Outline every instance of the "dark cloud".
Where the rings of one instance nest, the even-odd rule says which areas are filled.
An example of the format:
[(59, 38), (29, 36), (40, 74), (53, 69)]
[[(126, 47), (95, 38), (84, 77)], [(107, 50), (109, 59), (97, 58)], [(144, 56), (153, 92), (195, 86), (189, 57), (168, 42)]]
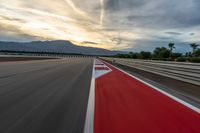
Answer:
[(122, 43), (122, 39), (118, 37), (115, 37), (110, 40), (117, 45), (120, 45)]
[(35, 36), (31, 35), (17, 32), (11, 31), (6, 31), (0, 30), (0, 40), (3, 41), (15, 41), (19, 42), (34, 41), (39, 40), (43, 40), (45, 39), (37, 36)]
[[(104, 6), (103, 23), (104, 24), (100, 25), (100, 18), (102, 14), (103, 9), (99, 1), (89, 0), (71, 0), (77, 8), (85, 13), (92, 18), (91, 20), (84, 17), (79, 14), (81, 16), (75, 16), (75, 12), (73, 16), (73, 9), (68, 10), (69, 6), (65, 7), (67, 11), (63, 10), (59, 11), (61, 7), (51, 7), (39, 5), (39, 7), (33, 3), (38, 3), (31, 0), (30, 2), (23, 2), (29, 5), (22, 5), (31, 9), (39, 9), (45, 12), (40, 17), (40, 13), (35, 12), (27, 10), (23, 11), (19, 10), (12, 10), (17, 14), (22, 17), (17, 18), (13, 12), (9, 17), (0, 12), (0, 22), (2, 18), (3, 19), (11, 21), (11, 22), (26, 23), (18, 18), (28, 18), (24, 20), (34, 21), (41, 21), (51, 25), (54, 21), (50, 22), (52, 19), (44, 21), (45, 15), (49, 18), (52, 16), (45, 13), (47, 12), (49, 13), (67, 16), (69, 12), (69, 17), (72, 17), (74, 21), (66, 22), (62, 20), (67, 26), (71, 24), (80, 26), (84, 30), (88, 31), (89, 34), (98, 33), (97, 37), (91, 40), (87, 38), (83, 43), (92, 45), (99, 46), (103, 43), (109, 43), (112, 41), (111, 47), (114, 43), (114, 46), (119, 47), (126, 45), (128, 45), (131, 50), (152, 50), (156, 47), (161, 46), (167, 46), (168, 43), (173, 40), (176, 44), (176, 50), (187, 51), (189, 46), (185, 42), (193, 41), (196, 42), (200, 41), (199, 31), (200, 29), (200, 17), (199, 13), (200, 5), (200, 0), (104, 0), (105, 8)], [(23, 36), (29, 39), (31, 39), (32, 34), (23, 32), (21, 27), (8, 27), (0, 25), (0, 36), (3, 36), (8, 39), (10, 34), (10, 38), (14, 38)], [(8, 5), (8, 8), (4, 7), (8, 12), (8, 15), (11, 10)], [(103, 42), (96, 43), (94, 39), (101, 40)], [(53, 20), (57, 20), (58, 17), (53, 16)], [(60, 31), (65, 30), (61, 26)], [(49, 30), (44, 28), (39, 28), (43, 30)], [(70, 14), (70, 10), (72, 10), (72, 15)], [(0, 7), (3, 8), (0, 2)], [(54, 27), (59, 27), (59, 24)], [(57, 9), (59, 12), (55, 13)], [(61, 12), (68, 12), (65, 14)], [(2, 34), (5, 32), (6, 36)], [(51, 1), (49, 0), (49, 4)], [(31, 18), (27, 17), (31, 16)], [(63, 0), (60, 1), (64, 2)], [(67, 28), (66, 31), (67, 34)]]
[(182, 33), (178, 32), (165, 32), (166, 34), (173, 35), (182, 35)]
[[(135, 40), (133, 44), (129, 44), (132, 45), (132, 48), (124, 49), (127, 51), (135, 51), (133, 52), (148, 51), (153, 52), (153, 50), (157, 47), (168, 47), (168, 42), (169, 44), (170, 40), (161, 40), (154, 39), (150, 40)], [(189, 45), (192, 42), (185, 42), (177, 40), (175, 42), (175, 47), (176, 47), (174, 51), (175, 52), (180, 52), (184, 53), (192, 51), (191, 50), (191, 49)]]
[(163, 0), (122, 0), (107, 0), (106, 5), (106, 9), (109, 11), (115, 11), (114, 13), (117, 12), (115, 16), (111, 15), (110, 16), (108, 11), (108, 16), (115, 24), (121, 25), (119, 24), (130, 26), (135, 26), (161, 29), (162, 28), (182, 28), (198, 26), (200, 25), (200, 14), (199, 16), (200, 2), (197, 0), (187, 0), (183, 1), (177, 0), (167, 0), (169, 1)]
[(143, 5), (144, 5), (146, 0), (106, 0), (105, 5), (106, 5), (106, 9), (110, 11), (116, 11), (125, 10), (129, 10), (129, 9), (137, 7), (138, 8)]
[(14, 21), (22, 23), (26, 23), (26, 21), (18, 18), (11, 18), (0, 14), (0, 20), (5, 20)]
[(149, 16), (139, 15), (129, 15), (131, 16), (127, 16), (127, 20), (130, 21), (135, 21), (147, 19), (151, 18), (153, 16)]
[(81, 43), (85, 44), (97, 44), (99, 43), (88, 41), (85, 41)]
[(172, 40), (172, 38), (170, 37), (157, 37), (158, 40)]
[(191, 36), (195, 35), (195, 33), (190, 33), (190, 37)]
[(105, 4), (105, 8), (110, 11), (111, 11), (119, 10), (119, 0), (106, 0)]
[(21, 32), (20, 28), (10, 25), (0, 25), (0, 31), (3, 32), (7, 32), (5, 31), (12, 32), (21, 33)]
[(170, 2), (166, 4), (167, 3), (162, 3), (167, 5), (162, 5), (164, 12), (160, 17), (162, 21), (163, 22), (167, 21), (166, 25), (167, 23), (170, 26), (175, 27), (190, 27), (200, 25), (200, 20), (199, 11), (200, 5), (195, 3), (195, 1), (192, 2), (191, 0), (189, 2), (188, 0), (181, 2), (178, 1), (180, 0), (175, 0), (177, 1), (170, 4)]
[(28, 33), (22, 31), (21, 29), (14, 26), (9, 25), (5, 26), (7, 25), (0, 25), (0, 40), (7, 41), (28, 41), (32, 40), (30, 41), (37, 40), (45, 40), (49, 38), (46, 38), (39, 36), (32, 35)]

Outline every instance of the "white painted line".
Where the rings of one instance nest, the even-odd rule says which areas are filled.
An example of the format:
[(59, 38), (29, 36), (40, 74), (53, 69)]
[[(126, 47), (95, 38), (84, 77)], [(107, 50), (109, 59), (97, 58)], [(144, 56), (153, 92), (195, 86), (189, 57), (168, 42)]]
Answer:
[(107, 63), (109, 64), (120, 71), (124, 73), (137, 80), (147, 85), (163, 94), (176, 101), (189, 108), (193, 110), (198, 113), (200, 113), (200, 109), (194, 106), (189, 103), (178, 98), (160, 89), (155, 86), (148, 83), (140, 79), (139, 78), (132, 75), (117, 67), (112, 65), (113, 64)]
[[(96, 61), (101, 62), (99, 63), (103, 63), (104, 66), (110, 70), (108, 71), (112, 71), (112, 69), (107, 66), (104, 62), (96, 59)], [(99, 65), (94, 65), (97, 66)]]
[(104, 64), (102, 65), (95, 65), (95, 67), (108, 67)]
[(87, 108), (86, 118), (85, 120), (84, 133), (93, 133), (94, 129), (94, 108), (95, 92), (95, 60), (94, 58), (93, 67), (92, 76), (90, 90), (88, 103)]

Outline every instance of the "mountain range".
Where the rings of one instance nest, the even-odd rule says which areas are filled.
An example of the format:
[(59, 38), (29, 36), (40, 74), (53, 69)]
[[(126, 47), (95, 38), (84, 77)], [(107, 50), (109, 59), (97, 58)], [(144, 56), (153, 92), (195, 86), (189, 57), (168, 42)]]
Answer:
[(109, 56), (118, 54), (119, 53), (123, 53), (125, 52), (117, 51), (113, 51), (105, 49), (91, 47), (87, 47), (81, 46), (76, 45), (69, 41), (55, 40), (57, 41), (42, 41), (24, 42), (8, 42), (0, 41), (0, 51), (17, 51), (34, 52), (45, 52), (58, 53), (75, 54), (93, 55), (105, 55)]

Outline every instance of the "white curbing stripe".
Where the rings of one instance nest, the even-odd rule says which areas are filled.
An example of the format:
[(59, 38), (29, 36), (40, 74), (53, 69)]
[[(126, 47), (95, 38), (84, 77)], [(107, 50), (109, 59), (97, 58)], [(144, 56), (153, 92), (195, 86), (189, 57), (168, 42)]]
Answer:
[(153, 85), (150, 84), (132, 75), (117, 67), (112, 65), (113, 64), (107, 63), (109, 64), (120, 71), (124, 73), (137, 80), (147, 85), (163, 94), (176, 101), (182, 104), (196, 112), (200, 114), (200, 109), (194, 106), (189, 103), (187, 103), (187, 102), (180, 99), (162, 90)]
[[(96, 79), (111, 72), (113, 70), (109, 68), (106, 64), (101, 61), (97, 59), (96, 59), (95, 65), (95, 69), (97, 67), (103, 67), (109, 69), (107, 70), (95, 70), (95, 79)], [(97, 65), (96, 64), (97, 62), (103, 64), (101, 66)]]
[(94, 108), (95, 92), (95, 60), (94, 58), (93, 67), (92, 76), (90, 90), (88, 103), (87, 108), (86, 118), (85, 120), (84, 133), (93, 133), (94, 131)]

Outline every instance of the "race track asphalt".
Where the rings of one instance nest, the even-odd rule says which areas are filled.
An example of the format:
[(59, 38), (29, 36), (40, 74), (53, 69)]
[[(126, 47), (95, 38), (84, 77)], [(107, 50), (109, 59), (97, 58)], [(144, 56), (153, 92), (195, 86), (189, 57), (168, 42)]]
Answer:
[(87, 106), (92, 73), (93, 63), (93, 58), (67, 58), (65, 59), (57, 59), (49, 60), (31, 61), (9, 62), (4, 62), (0, 63), (0, 133), (82, 133), (83, 131)]

